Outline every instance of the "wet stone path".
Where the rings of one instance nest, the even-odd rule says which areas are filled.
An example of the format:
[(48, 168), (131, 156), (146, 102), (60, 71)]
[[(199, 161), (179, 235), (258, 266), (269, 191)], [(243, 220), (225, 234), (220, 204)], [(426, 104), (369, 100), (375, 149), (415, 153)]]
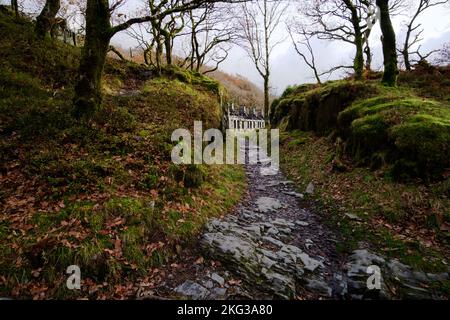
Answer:
[[(219, 261), (228, 272), (224, 274), (213, 273), (206, 275), (204, 279), (194, 279), (186, 281), (174, 290), (178, 293), (193, 299), (214, 298), (227, 298), (227, 291), (236, 291), (244, 297), (250, 298), (273, 298), (292, 299), (299, 296), (312, 298), (340, 296), (345, 289), (344, 275), (339, 273), (342, 264), (334, 249), (337, 241), (334, 234), (324, 226), (317, 215), (301, 208), (300, 204), (305, 196), (296, 191), (292, 182), (287, 180), (280, 171), (275, 176), (269, 166), (270, 159), (263, 157), (258, 165), (245, 165), (248, 182), (248, 196), (238, 206), (235, 215), (230, 215), (221, 220), (215, 219), (210, 221), (200, 241), (200, 245), (206, 257)], [(225, 286), (225, 279), (231, 274), (243, 281), (239, 288), (233, 287), (228, 290)], [(258, 147), (250, 147), (248, 152), (258, 152)]]
[[(171, 289), (182, 298), (197, 299), (335, 299), (392, 298), (392, 287), (388, 287), (382, 278), (380, 291), (367, 290), (367, 267), (374, 265), (380, 266), (387, 279), (394, 279), (406, 290), (405, 297), (414, 298), (436, 298), (433, 293), (423, 289), (423, 284), (438, 280), (448, 279), (448, 273), (434, 275), (417, 272), (395, 260), (387, 260), (366, 250), (358, 250), (345, 259), (336, 252), (336, 245), (339, 240), (337, 235), (326, 227), (320, 216), (309, 210), (304, 208), (304, 194), (297, 192), (292, 182), (287, 180), (280, 171), (273, 175), (269, 166), (270, 159), (263, 157), (258, 165), (245, 165), (248, 182), (248, 195), (238, 206), (235, 214), (229, 215), (222, 219), (212, 219), (198, 242), (203, 255), (211, 260), (220, 262), (221, 267), (198, 272), (189, 279)], [(314, 193), (314, 187), (311, 183), (304, 193)], [(251, 145), (246, 151), (251, 153), (259, 150)]]

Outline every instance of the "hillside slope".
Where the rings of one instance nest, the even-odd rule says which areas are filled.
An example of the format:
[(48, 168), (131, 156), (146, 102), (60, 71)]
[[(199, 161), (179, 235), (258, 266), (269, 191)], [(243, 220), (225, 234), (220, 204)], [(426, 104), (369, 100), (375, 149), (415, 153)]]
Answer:
[[(191, 129), (195, 120), (202, 120), (205, 128), (220, 127), (221, 110), (217, 93), (218, 83), (210, 79), (178, 70), (168, 70), (163, 77), (154, 77), (151, 71), (136, 64), (109, 60), (105, 69), (104, 84), (105, 100), (103, 106), (89, 122), (79, 122), (71, 117), (73, 86), (80, 53), (78, 49), (50, 41), (40, 41), (35, 38), (31, 24), (24, 20), (17, 21), (0, 12), (0, 181), (0, 296), (19, 298), (112, 298), (135, 297), (139, 282), (155, 284), (161, 280), (161, 272), (168, 272), (178, 259), (189, 251), (189, 247), (208, 218), (222, 214), (234, 205), (244, 190), (244, 175), (241, 168), (229, 166), (212, 167), (172, 165), (170, 155), (173, 144), (170, 140), (173, 129), (181, 128)], [(77, 264), (82, 270), (83, 288), (80, 292), (66, 289), (66, 267)]]

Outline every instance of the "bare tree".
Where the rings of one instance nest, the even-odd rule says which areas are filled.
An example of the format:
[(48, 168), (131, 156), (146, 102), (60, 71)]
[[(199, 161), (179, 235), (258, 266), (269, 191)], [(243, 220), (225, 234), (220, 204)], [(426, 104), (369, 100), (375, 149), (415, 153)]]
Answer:
[(185, 20), (184, 15), (186, 13), (182, 12), (177, 14), (172, 14), (168, 17), (168, 21), (164, 23), (161, 29), (161, 34), (163, 38), (164, 42), (166, 61), (167, 65), (172, 65), (173, 61), (173, 50), (175, 38), (182, 32), (185, 27)]
[(445, 43), (440, 51), (440, 53), (436, 60), (436, 63), (442, 65), (446, 65), (450, 64), (450, 42), (446, 43)]
[(136, 24), (150, 22), (161, 19), (170, 15), (202, 7), (209, 3), (216, 2), (241, 2), (244, 0), (182, 0), (173, 7), (164, 7), (170, 0), (160, 0), (157, 5), (157, 10), (146, 15), (129, 19), (116, 25), (112, 26), (111, 16), (114, 11), (124, 0), (119, 0), (110, 7), (109, 0), (88, 0), (86, 11), (86, 32), (85, 41), (80, 64), (78, 78), (75, 88), (74, 107), (74, 116), (79, 117), (90, 114), (100, 105), (102, 100), (101, 87), (101, 77), (106, 58), (109, 48), (109, 44), (112, 37), (119, 32), (126, 30)]
[[(137, 47), (141, 49), (143, 53), (144, 63), (158, 70), (159, 68), (158, 64), (161, 60), (161, 58), (155, 60), (157, 50), (155, 50), (155, 42), (154, 31), (150, 23), (141, 23), (143, 24), (138, 24), (131, 27), (126, 31), (128, 35), (138, 42), (138, 46)], [(158, 49), (158, 54), (160, 51)]]
[(384, 62), (384, 71), (382, 81), (382, 83), (386, 85), (391, 87), (396, 86), (398, 73), (398, 64), (396, 46), (396, 36), (391, 20), (390, 15), (390, 11), (389, 0), (376, 0), (376, 3), (379, 8), (380, 12), (380, 25), (382, 33), (382, 42)]
[[(295, 39), (294, 31), (292, 26), (288, 25), (287, 29), (290, 36), (295, 49), (298, 55), (302, 58), (305, 63), (313, 72), (315, 77), (318, 84), (322, 84), (320, 77), (316, 64), (316, 61), (313, 48), (312, 49), (311, 40), (312, 36), (308, 33), (303, 25), (297, 25), (295, 29), (295, 34), (299, 35), (301, 38), (299, 41)], [(308, 53), (304, 53), (305, 49)]]
[(264, 83), (264, 114), (267, 119), (270, 105), (270, 77), (271, 73), (270, 62), (270, 57), (275, 47), (283, 41), (274, 39), (275, 33), (288, 6), (282, 1), (258, 0), (251, 3), (244, 3), (241, 7), (241, 16), (238, 20), (238, 25), (241, 31), (238, 42), (252, 60), (258, 72), (263, 79)]
[(428, 58), (432, 54), (438, 50), (432, 51), (426, 54), (420, 54), (420, 46), (414, 51), (412, 51), (413, 47), (415, 46), (423, 40), (421, 36), (424, 30), (423, 27), (421, 30), (421, 24), (416, 22), (422, 13), (433, 7), (449, 3), (449, 0), (415, 0), (419, 2), (411, 18), (406, 26), (406, 35), (403, 47), (399, 52), (402, 54), (406, 70), (411, 70), (411, 55), (417, 55), (420, 60)]
[[(300, 10), (305, 19), (309, 24), (307, 30), (309, 34), (323, 40), (333, 40), (340, 41), (351, 44), (355, 47), (355, 55), (353, 61), (353, 66), (356, 79), (361, 79), (363, 74), (364, 66), (367, 70), (371, 68), (372, 55), (369, 43), (369, 39), (374, 26), (378, 21), (375, 0), (301, 0), (300, 3)], [(391, 0), (389, 3), (389, 8), (391, 15), (396, 14), (403, 9), (405, 0)], [(366, 55), (366, 63), (364, 63), (364, 55)]]
[(355, 78), (361, 79), (364, 66), (364, 43), (367, 43), (370, 32), (368, 21), (370, 21), (374, 15), (373, 4), (371, 0), (307, 0), (301, 6), (301, 10), (303, 14), (310, 22), (309, 31), (310, 35), (313, 35), (322, 40), (337, 40), (352, 44), (356, 50), (354, 61)]
[(228, 10), (215, 4), (211, 4), (203, 9), (193, 10), (189, 12), (190, 52), (186, 57), (187, 67), (198, 72), (208, 73), (216, 71), (221, 63), (228, 57), (228, 53), (230, 49), (230, 42), (236, 38), (236, 33), (230, 17)]

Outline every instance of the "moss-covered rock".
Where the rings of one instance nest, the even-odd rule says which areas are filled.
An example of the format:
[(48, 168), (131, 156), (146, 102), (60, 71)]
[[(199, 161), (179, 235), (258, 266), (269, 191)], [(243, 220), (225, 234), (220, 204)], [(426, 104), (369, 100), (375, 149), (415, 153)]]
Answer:
[(439, 178), (450, 166), (450, 109), (442, 102), (417, 97), (406, 89), (388, 89), (374, 83), (338, 81), (306, 91), (289, 88), (275, 104), (271, 121), (284, 130), (300, 129), (306, 131), (313, 131), (320, 135), (334, 131), (333, 137), (343, 139), (345, 152), (361, 163), (367, 164), (376, 169), (388, 164), (393, 176), (398, 179), (417, 177), (428, 179)]
[(299, 129), (308, 131), (311, 130), (321, 134), (328, 134), (336, 125), (338, 114), (358, 98), (365, 96), (375, 91), (375, 87), (361, 82), (336, 81), (330, 82), (323, 86), (311, 85), (305, 85), (293, 88), (289, 88), (283, 93), (282, 97), (275, 101), (272, 107), (271, 120), (273, 124), (277, 125), (282, 122), (285, 117), (289, 116), (289, 120), (288, 129)]

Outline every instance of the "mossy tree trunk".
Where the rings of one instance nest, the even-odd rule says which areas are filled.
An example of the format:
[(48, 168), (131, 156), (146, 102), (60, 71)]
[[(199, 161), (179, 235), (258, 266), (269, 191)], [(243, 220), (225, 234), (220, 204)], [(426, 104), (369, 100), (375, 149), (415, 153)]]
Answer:
[(11, 7), (14, 12), (17, 18), (19, 16), (18, 1), (19, 0), (11, 0)]
[(364, 60), (363, 41), (361, 31), (359, 28), (358, 30), (355, 34), (355, 38), (356, 54), (354, 59), (354, 63), (355, 77), (357, 80), (361, 80), (363, 75), (364, 64)]
[(92, 114), (101, 103), (102, 98), (101, 89), (101, 80), (103, 69), (108, 51), (110, 47), (109, 45), (112, 34), (111, 29), (109, 5), (108, 0), (90, 0), (87, 2), (86, 17), (86, 31), (85, 42), (80, 63), (78, 81), (75, 88), (74, 108), (74, 115), (77, 117)]
[(408, 30), (403, 50), (401, 52), (404, 60), (405, 68), (406, 70), (411, 71), (411, 65), (409, 57), (409, 46), (408, 48), (410, 34), (409, 30)]
[(384, 72), (382, 80), (382, 83), (388, 86), (396, 86), (398, 73), (398, 64), (396, 46), (396, 37), (394, 29), (390, 18), (389, 5), (389, 0), (377, 0), (376, 3), (380, 10), (380, 25), (382, 33), (382, 41), (384, 61)]
[(364, 57), (363, 42), (364, 44), (363, 36), (360, 24), (360, 16), (358, 10), (351, 0), (342, 0), (348, 9), (351, 13), (351, 21), (354, 31), (354, 44), (356, 48), (356, 52), (354, 60), (354, 65), (355, 77), (357, 80), (361, 80), (363, 75), (364, 63)]
[(365, 47), (364, 51), (366, 55), (366, 60), (365, 67), (366, 71), (371, 71), (372, 60), (372, 56), (371, 49), (368, 43), (367, 44)]
[(372, 27), (368, 27), (364, 34), (364, 54), (366, 55), (366, 59), (365, 66), (366, 71), (370, 72), (371, 71), (372, 61), (373, 58), (371, 49), (369, 41), (370, 36), (372, 31)]
[(57, 14), (60, 9), (61, 4), (59, 0), (46, 0), (45, 6), (39, 15), (36, 19), (36, 32), (38, 36), (42, 38), (50, 36), (50, 33)]
[(170, 66), (173, 64), (172, 59), (172, 42), (170, 37), (168, 36), (166, 36), (164, 41), (165, 45), (166, 61), (167, 65)]

